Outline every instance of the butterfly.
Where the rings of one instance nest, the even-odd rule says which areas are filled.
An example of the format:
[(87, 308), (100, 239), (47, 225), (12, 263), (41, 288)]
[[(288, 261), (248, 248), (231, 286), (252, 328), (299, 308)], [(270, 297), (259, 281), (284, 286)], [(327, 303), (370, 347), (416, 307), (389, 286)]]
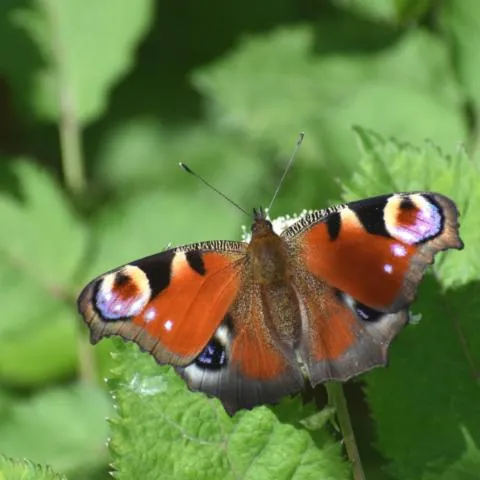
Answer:
[(415, 192), (383, 195), (308, 213), (277, 235), (262, 208), (254, 211), (250, 242), (228, 241), (207, 241), (173, 248), (119, 267), (95, 279), (85, 287), (78, 299), (78, 308), (90, 330), (92, 343), (113, 335), (135, 342), (162, 364), (171, 364), (191, 389), (219, 398), (228, 413), (278, 401), (284, 396), (301, 391), (307, 380), (313, 386), (329, 380), (342, 381), (386, 363), (389, 345), (397, 333), (409, 322), (409, 309), (425, 270), (439, 251), (451, 248), (462, 249), (463, 244), (459, 236), (458, 211), (452, 200), (438, 193)]

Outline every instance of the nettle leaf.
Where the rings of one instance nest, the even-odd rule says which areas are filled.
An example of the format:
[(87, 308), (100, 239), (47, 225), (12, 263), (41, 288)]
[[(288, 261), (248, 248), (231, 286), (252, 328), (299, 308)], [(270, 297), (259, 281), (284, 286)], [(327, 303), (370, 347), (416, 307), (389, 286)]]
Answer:
[(462, 428), (462, 433), (463, 433), (466, 445), (466, 450), (459, 460), (448, 466), (442, 473), (438, 472), (434, 473), (430, 472), (423, 476), (421, 480), (476, 480), (478, 477), (478, 473), (480, 470), (480, 450), (474, 442), (467, 429)]
[(302, 147), (302, 157), (316, 163), (323, 160), (332, 169), (339, 169), (342, 165), (356, 168), (356, 151), (348, 131), (352, 124), (363, 124), (389, 135), (394, 134), (417, 141), (430, 138), (441, 146), (447, 146), (466, 138), (467, 133), (462, 115), (461, 96), (451, 71), (447, 49), (439, 39), (421, 30), (412, 30), (389, 48), (372, 53), (316, 55), (314, 50), (315, 32), (309, 26), (278, 30), (267, 35), (252, 37), (242, 42), (231, 55), (196, 73), (194, 80), (197, 87), (210, 99), (214, 113), (222, 128), (241, 132), (284, 151), (284, 143), (295, 131), (304, 130), (307, 138)]
[(418, 325), (407, 327), (390, 348), (390, 363), (388, 368), (375, 371), (365, 376), (367, 398), (376, 424), (377, 438), (376, 446), (390, 462), (389, 470), (399, 479), (412, 478), (421, 478), (422, 473), (443, 471), (466, 454), (467, 446), (462, 432), (465, 427), (470, 432), (475, 443), (480, 445), (480, 418), (477, 411), (480, 400), (480, 390), (478, 382), (480, 359), (480, 335), (478, 331), (478, 310), (480, 306), (480, 281), (442, 294), (440, 286), (430, 277), (426, 277), (423, 282), (416, 301), (412, 308), (415, 313), (421, 313), (422, 317)]
[(468, 96), (473, 102), (478, 113), (480, 110), (480, 86), (478, 80), (478, 51), (477, 47), (480, 41), (480, 3), (474, 0), (465, 0), (461, 2), (453, 0), (444, 0), (439, 6), (440, 24), (449, 37), (452, 47), (452, 53), (454, 57), (455, 65), (459, 75), (459, 79), (462, 83)]
[[(109, 88), (131, 67), (133, 51), (148, 26), (149, 21), (152, 17), (153, 0), (124, 0), (120, 9), (116, 0), (98, 2), (90, 0), (80, 2), (73, 0), (33, 0), (28, 7), (20, 6), (15, 9), (10, 8), (10, 20), (15, 26), (23, 28), (34, 41), (39, 49), (43, 64), (36, 72), (31, 87), (30, 108), (36, 116), (50, 120), (58, 120), (61, 110), (67, 110), (83, 123), (93, 120), (103, 112), (107, 102)], [(22, 68), (20, 64), (12, 63), (9, 68), (14, 83)], [(25, 95), (25, 91), (17, 93)]]
[(27, 460), (16, 460), (8, 458), (0, 454), (0, 480), (67, 480), (66, 476), (55, 473), (49, 466), (41, 466)]
[[(350, 468), (341, 456), (340, 445), (333, 442), (324, 429), (311, 433), (300, 424), (302, 408), (292, 409), (299, 411), (299, 417), (286, 423), (279, 420), (275, 414), (275, 408), (259, 407), (250, 412), (241, 412), (232, 418), (225, 413), (218, 400), (207, 398), (204, 394), (191, 392), (170, 367), (159, 367), (149, 355), (140, 352), (135, 346), (118, 341), (117, 365), (110, 381), (119, 416), (111, 421), (113, 434), (110, 445), (114, 460), (115, 477), (119, 479), (170, 477), (180, 479), (232, 479), (241, 477), (247, 479), (326, 479), (337, 480), (350, 478)], [(297, 406), (301, 405), (300, 399), (295, 399)]]
[(450, 289), (445, 293), (439, 283), (430, 276), (425, 277), (420, 287), (418, 297), (412, 308), (414, 313), (420, 313), (422, 317), (418, 325), (407, 327), (390, 348), (390, 364), (387, 369), (377, 370), (365, 376), (367, 398), (376, 424), (378, 449), (390, 462), (389, 470), (397, 479), (420, 478), (428, 472), (440, 472), (461, 459), (467, 452), (463, 430), (467, 430), (476, 444), (480, 443), (480, 418), (477, 413), (480, 402), (480, 390), (477, 379), (480, 371), (480, 336), (477, 313), (480, 306), (480, 272), (478, 260), (479, 235), (475, 212), (480, 206), (477, 186), (479, 181), (478, 174), (461, 149), (452, 157), (445, 156), (429, 142), (421, 149), (383, 138), (369, 131), (356, 129), (363, 155), (353, 179), (344, 185), (346, 200), (395, 191), (432, 190), (449, 195), (457, 201), (461, 215), (461, 234), (467, 247), (461, 252), (448, 252), (444, 258), (435, 264), (436, 277)]
[(429, 141), (419, 148), (393, 140), (387, 140), (373, 132), (357, 128), (356, 132), (362, 154), (356, 170), (351, 180), (343, 184), (345, 200), (351, 200), (391, 192), (424, 190), (439, 192), (451, 197), (457, 204), (460, 214), (460, 233), (466, 248), (461, 252), (449, 252), (440, 256), (433, 266), (445, 286), (449, 286), (462, 284), (480, 277), (480, 256), (478, 250), (480, 243), (480, 230), (478, 226), (478, 212), (480, 208), (480, 173), (466, 155), (462, 146), (451, 156), (444, 154)]
[(4, 193), (0, 195), (0, 221), (2, 228), (0, 239), (0, 298), (3, 308), (3, 314), (0, 320), (0, 378), (5, 381), (24, 386), (59, 377), (69, 372), (76, 363), (75, 330), (70, 308), (66, 302), (70, 297), (69, 287), (76, 270), (83, 258), (87, 245), (86, 231), (68, 208), (68, 204), (58, 186), (41, 168), (23, 160), (17, 160), (11, 167), (20, 180), (21, 199), (15, 198)]
[(10, 409), (9, 414), (0, 420), (0, 451), (7, 456), (14, 458), (26, 457), (35, 462), (51, 465), (56, 471), (71, 473), (81, 470), (94, 470), (108, 462), (106, 443), (108, 428), (104, 418), (112, 412), (106, 393), (98, 388), (77, 387), (49, 390), (38, 394), (29, 400), (16, 402)]

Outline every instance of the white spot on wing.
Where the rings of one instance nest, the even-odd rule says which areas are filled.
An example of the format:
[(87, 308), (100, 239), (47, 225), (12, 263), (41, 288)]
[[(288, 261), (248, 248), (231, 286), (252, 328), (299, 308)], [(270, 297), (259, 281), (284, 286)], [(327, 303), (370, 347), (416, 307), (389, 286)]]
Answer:
[(171, 320), (166, 320), (164, 323), (164, 329), (168, 331), (171, 331), (173, 326), (173, 321)]
[(149, 307), (144, 314), (144, 320), (148, 323), (154, 320), (157, 314), (156, 309), (153, 307)]
[(393, 271), (393, 266), (390, 264), (385, 264), (384, 267), (383, 266), (385, 272), (391, 274)]
[(407, 252), (404, 246), (398, 243), (396, 243), (391, 246), (391, 250), (395, 257), (401, 257), (405, 256)]

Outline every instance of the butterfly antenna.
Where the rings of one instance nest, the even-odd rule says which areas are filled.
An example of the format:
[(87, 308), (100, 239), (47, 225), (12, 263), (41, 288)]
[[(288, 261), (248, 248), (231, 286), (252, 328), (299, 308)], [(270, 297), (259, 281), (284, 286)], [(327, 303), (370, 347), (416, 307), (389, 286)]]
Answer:
[(268, 207), (268, 212), (270, 212), (273, 204), (288, 173), (296, 157), (296, 155), (301, 145), (304, 138), (304, 132), (300, 132), (299, 136), (297, 141), (293, 152), (289, 160), (281, 178), (278, 184), (271, 201)]
[(230, 198), (209, 183), (202, 177), (196, 173), (192, 170), (185, 164), (179, 161), (179, 166), (187, 172), (195, 177), (226, 200), (232, 205), (244, 213), (251, 219), (251, 215), (247, 211), (240, 206)]

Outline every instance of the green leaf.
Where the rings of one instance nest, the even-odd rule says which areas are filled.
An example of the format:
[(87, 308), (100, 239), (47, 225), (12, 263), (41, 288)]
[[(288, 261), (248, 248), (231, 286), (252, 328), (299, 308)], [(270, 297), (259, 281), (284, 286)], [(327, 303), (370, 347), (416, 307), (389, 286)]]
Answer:
[(28, 272), (30, 277), (53, 289), (58, 284), (63, 284), (71, 278), (85, 251), (86, 245), (86, 233), (83, 227), (74, 216), (58, 186), (43, 169), (23, 159), (17, 159), (11, 166), (21, 183), (22, 195), (21, 201), (5, 194), (0, 195), (0, 219), (2, 226), (2, 234), (0, 238), (0, 251), (7, 255), (10, 263)]
[(51, 465), (54, 469), (68, 474), (80, 470), (92, 470), (106, 464), (108, 460), (106, 447), (107, 431), (106, 416), (110, 414), (110, 406), (105, 393), (99, 389), (79, 387), (47, 390), (26, 401), (17, 401), (11, 408), (8, 416), (2, 419), (0, 426), (0, 451), (13, 458), (27, 457), (35, 462)]
[(65, 476), (57, 474), (48, 466), (41, 466), (27, 460), (14, 460), (1, 455), (0, 456), (0, 480), (68, 480)]
[(60, 377), (71, 372), (76, 364), (75, 326), (71, 307), (64, 302), (71, 299), (71, 283), (76, 270), (81, 263), (87, 247), (86, 231), (73, 214), (62, 192), (44, 170), (24, 160), (17, 160), (12, 167), (20, 182), (21, 199), (0, 193), (0, 221), (2, 228), (0, 239), (0, 299), (4, 313), (0, 320), (0, 378), (9, 383), (25, 386)]
[[(48, 317), (49, 311), (41, 312), (41, 324), (25, 326), (23, 331), (15, 335), (5, 335), (0, 338), (0, 378), (2, 382), (13, 387), (27, 388), (38, 387), (55, 380), (68, 378), (76, 370), (78, 362), (77, 353), (77, 340), (78, 330), (74, 322), (79, 320), (73, 317), (71, 309), (67, 312), (64, 306), (63, 309), (50, 312), (52, 316)], [(16, 295), (18, 301), (24, 300)]]
[[(95, 161), (97, 168), (97, 177), (104, 183), (120, 192), (136, 190), (145, 191), (147, 187), (190, 190), (199, 186), (197, 181), (185, 173), (178, 165), (180, 161), (185, 163), (238, 201), (251, 198), (251, 194), (256, 191), (261, 180), (265, 178), (268, 171), (266, 163), (253, 146), (240, 137), (219, 132), (205, 125), (185, 126), (181, 129), (168, 129), (155, 119), (134, 118), (106, 132)], [(211, 203), (219, 203), (212, 194)]]
[(350, 200), (397, 191), (435, 191), (451, 197), (457, 204), (460, 214), (460, 234), (465, 244), (463, 252), (450, 252), (441, 255), (434, 265), (435, 270), (444, 284), (448, 286), (463, 284), (480, 277), (480, 258), (477, 247), (480, 243), (480, 229), (478, 229), (478, 212), (480, 208), (480, 175), (475, 166), (467, 157), (463, 148), (459, 147), (452, 156), (445, 155), (430, 142), (424, 143), (423, 147), (419, 148), (393, 140), (387, 140), (373, 132), (357, 128), (356, 132), (362, 154), (355, 173), (350, 181), (343, 183), (345, 200)]
[(480, 403), (480, 388), (478, 382), (480, 340), (477, 311), (480, 306), (480, 282), (455, 290), (445, 295), (440, 293), (439, 287), (428, 276), (424, 281), (413, 309), (423, 315), (419, 325), (407, 327), (390, 349), (390, 366), (386, 369), (373, 372), (365, 376), (367, 398), (376, 423), (377, 437), (377, 446), (383, 455), (390, 460), (390, 470), (398, 479), (417, 478), (434, 467), (436, 472), (442, 471), (466, 452), (463, 429), (467, 428), (476, 443), (480, 443), (480, 420), (477, 407)]
[[(29, 91), (17, 91), (17, 97), (24, 96), (20, 103), (27, 103), (29, 108), (36, 116), (51, 120), (57, 120), (61, 114), (73, 116), (79, 119), (82, 124), (91, 121), (102, 113), (108, 100), (108, 93), (116, 81), (131, 68), (133, 50), (144, 33), (152, 16), (152, 0), (127, 0), (122, 3), (122, 8), (118, 8), (118, 3), (114, 0), (98, 2), (91, 0), (80, 2), (73, 0), (33, 0), (28, 7), (20, 6), (8, 9), (9, 19), (16, 26), (24, 29), (37, 45), (43, 64), (37, 71)], [(23, 68), (21, 63), (11, 62), (9, 74), (13, 79), (12, 85), (19, 88), (22, 83), (16, 80)]]
[(436, 472), (437, 473), (430, 472), (423, 476), (423, 480), (474, 480), (478, 478), (478, 473), (480, 470), (480, 451), (466, 428), (461, 428), (464, 437), (466, 448), (461, 457), (455, 462), (447, 467), (442, 473)]
[[(188, 479), (227, 479), (240, 477), (247, 479), (314, 479), (337, 480), (350, 478), (348, 465), (341, 459), (340, 445), (333, 443), (324, 429), (313, 434), (301, 425), (298, 418), (283, 423), (274, 413), (275, 408), (259, 407), (250, 412), (240, 412), (232, 418), (225, 413), (218, 400), (208, 398), (200, 393), (192, 393), (170, 367), (159, 367), (148, 354), (140, 353), (136, 347), (118, 341), (117, 366), (114, 371), (111, 384), (119, 416), (111, 421), (113, 434), (110, 444), (117, 479), (142, 478), (146, 480), (173, 477), (179, 480)], [(292, 411), (303, 411), (290, 405)]]
[[(253, 142), (241, 134), (228, 132), (221, 128), (216, 128), (206, 123), (193, 126), (187, 125), (181, 129), (169, 129), (154, 119), (134, 118), (107, 131), (104, 136), (94, 163), (97, 167), (97, 183), (112, 190), (124, 200), (150, 189), (179, 193), (190, 198), (192, 189), (205, 195), (205, 215), (220, 225), (226, 217), (238, 218), (238, 225), (243, 222), (240, 216), (218, 196), (178, 167), (178, 162), (182, 161), (227, 195), (249, 211), (255, 206), (268, 204), (286, 165), (296, 140), (295, 133), (284, 140), (284, 148), (274, 155), (271, 150), (266, 148), (263, 141)], [(289, 174), (275, 204), (274, 213), (300, 211), (304, 208), (314, 208), (327, 202), (329, 198), (338, 197), (338, 188), (327, 174), (316, 165), (298, 161)], [(176, 221), (189, 221), (196, 210), (192, 208), (186, 217), (174, 216), (172, 208), (163, 221), (169, 221), (171, 216)], [(316, 175), (318, 181), (306, 183), (304, 179)], [(211, 232), (205, 229), (206, 236), (201, 239), (211, 238)], [(218, 203), (218, 214), (211, 208), (216, 208)], [(301, 149), (299, 156), (304, 156)], [(168, 241), (174, 241), (171, 236)]]
[(419, 21), (422, 17), (426, 15), (431, 8), (435, 6), (433, 0), (394, 0), (396, 9), (397, 17), (402, 23), (405, 23), (415, 21)]
[(384, 0), (380, 2), (373, 0), (336, 0), (334, 4), (362, 16), (378, 21), (396, 21), (396, 2), (393, 0)]
[(480, 3), (475, 0), (465, 0), (461, 1), (451, 0), (445, 0), (440, 3), (439, 18), (440, 24), (448, 36), (452, 46), (452, 51), (454, 58), (454, 64), (458, 72), (459, 79), (463, 86), (469, 99), (473, 102), (477, 115), (480, 111), (480, 86), (478, 80), (479, 69), (478, 68), (478, 46), (480, 42)]
[(231, 55), (196, 73), (194, 80), (198, 88), (210, 99), (213, 112), (222, 128), (241, 132), (249, 137), (286, 152), (286, 140), (302, 129), (307, 135), (302, 147), (302, 157), (316, 163), (327, 162), (329, 169), (337, 172), (346, 166), (356, 168), (356, 151), (348, 131), (352, 124), (366, 125), (388, 135), (396, 135), (418, 141), (428, 138), (447, 148), (465, 138), (467, 134), (462, 115), (461, 97), (452, 73), (446, 48), (439, 39), (421, 30), (412, 30), (389, 48), (372, 53), (316, 55), (314, 49), (315, 32), (307, 26), (287, 29), (280, 29), (268, 35), (253, 37), (243, 41)]
[(389, 22), (393, 24), (415, 21), (419, 20), (428, 10), (433, 2), (432, 0), (386, 0), (380, 1), (374, 0), (336, 0), (336, 4), (357, 14), (379, 22)]

